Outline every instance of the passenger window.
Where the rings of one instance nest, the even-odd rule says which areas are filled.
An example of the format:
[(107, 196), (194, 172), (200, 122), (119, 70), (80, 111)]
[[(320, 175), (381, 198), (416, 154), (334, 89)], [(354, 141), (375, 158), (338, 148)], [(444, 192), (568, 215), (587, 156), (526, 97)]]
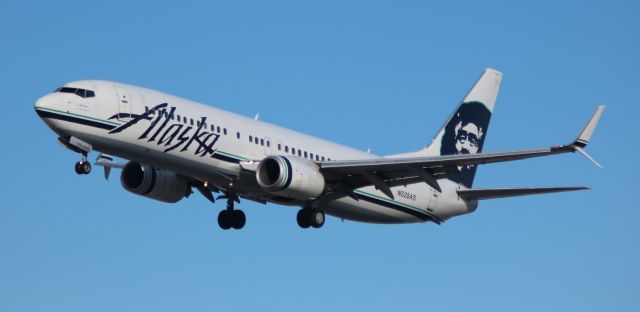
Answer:
[(264, 146), (264, 139), (260, 139), (260, 145)]
[(240, 137), (240, 132), (237, 132), (237, 139), (240, 139), (241, 135)]
[(266, 141), (267, 147), (270, 147), (270, 141)]
[(310, 153), (310, 158), (312, 161), (314, 157), (313, 153)]
[(293, 155), (297, 154), (296, 153), (295, 147), (294, 149), (292, 146), (291, 150)]
[(249, 142), (253, 142), (252, 137), (250, 134), (249, 138)]
[(282, 150), (281, 149), (281, 144), (278, 144), (277, 147), (278, 147), (278, 151)]
[(223, 128), (223, 134), (226, 135), (227, 135), (227, 129), (225, 128)]
[(185, 123), (186, 125), (187, 121), (187, 117), (185, 116), (183, 116), (183, 123)]
[(215, 127), (217, 128), (217, 133), (220, 133), (220, 126)]
[(298, 150), (297, 153), (299, 157), (303, 157), (302, 156), (301, 150)]
[(325, 161), (325, 157), (323, 155), (321, 158), (322, 161)]
[(194, 122), (192, 118), (190, 120), (190, 125), (193, 126), (194, 124)]
[(285, 152), (288, 153), (289, 151), (289, 150), (288, 146), (285, 146)]
[(307, 158), (308, 156), (308, 154), (305, 150), (304, 154), (304, 158)]

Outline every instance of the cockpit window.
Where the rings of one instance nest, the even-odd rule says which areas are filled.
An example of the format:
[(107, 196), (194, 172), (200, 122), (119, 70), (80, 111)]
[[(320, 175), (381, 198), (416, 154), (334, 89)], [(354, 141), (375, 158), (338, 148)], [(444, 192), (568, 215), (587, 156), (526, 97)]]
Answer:
[(75, 88), (61, 87), (56, 90), (56, 92), (67, 93), (75, 93), (76, 89)]
[(95, 97), (95, 91), (78, 88), (62, 87), (61, 87), (57, 89), (56, 88), (55, 92), (66, 93), (70, 93), (75, 94), (83, 98), (86, 98)]

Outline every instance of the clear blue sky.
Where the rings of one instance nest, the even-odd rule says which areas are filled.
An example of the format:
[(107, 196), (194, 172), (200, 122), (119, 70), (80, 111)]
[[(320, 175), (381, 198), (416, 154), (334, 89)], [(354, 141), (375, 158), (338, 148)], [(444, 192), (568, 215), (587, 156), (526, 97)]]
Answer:
[[(419, 311), (638, 311), (640, 307), (640, 219), (637, 127), (640, 74), (640, 12), (637, 1), (447, 2), (353, 1), (230, 1), (226, 3), (141, 1), (0, 1), (0, 81), (3, 142), (0, 217), (0, 311), (151, 311), (300, 310), (311, 311), (396, 310)], [(583, 185), (594, 187), (591, 191), (483, 202), (476, 213), (438, 224), (372, 225), (329, 219), (322, 230), (300, 230), (295, 223), (296, 208), (242, 202), (249, 221), (242, 231), (222, 232), (215, 221), (222, 204), (211, 205), (197, 194), (173, 206), (124, 192), (116, 178), (106, 183), (99, 172), (79, 178), (71, 169), (79, 157), (57, 145), (55, 136), (32, 111), (36, 99), (67, 81), (82, 79), (109, 79), (154, 88), (253, 117), (259, 111), (262, 119), (382, 155), (414, 150), (424, 146), (486, 66), (505, 72), (485, 151), (496, 151), (561, 144), (571, 141), (598, 104), (609, 105), (588, 150), (606, 169), (600, 170), (577, 154), (480, 167), (475, 187)]]

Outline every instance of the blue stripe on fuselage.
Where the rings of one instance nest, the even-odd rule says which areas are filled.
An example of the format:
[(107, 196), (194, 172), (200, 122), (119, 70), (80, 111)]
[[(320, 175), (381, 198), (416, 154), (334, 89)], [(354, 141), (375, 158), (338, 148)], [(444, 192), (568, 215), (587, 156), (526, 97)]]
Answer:
[[(60, 120), (83, 125), (107, 130), (111, 130), (117, 127), (114, 125), (108, 124), (73, 116), (42, 110), (36, 108), (37, 114), (42, 118), (47, 118)], [(231, 163), (237, 164), (242, 160), (217, 153), (213, 154), (213, 158), (223, 161)]]
[(90, 120), (78, 117), (61, 114), (43, 110), (36, 109), (37, 114), (42, 118), (56, 119), (74, 123), (89, 126), (107, 130), (112, 130), (117, 126), (113, 125), (104, 123), (92, 120)]

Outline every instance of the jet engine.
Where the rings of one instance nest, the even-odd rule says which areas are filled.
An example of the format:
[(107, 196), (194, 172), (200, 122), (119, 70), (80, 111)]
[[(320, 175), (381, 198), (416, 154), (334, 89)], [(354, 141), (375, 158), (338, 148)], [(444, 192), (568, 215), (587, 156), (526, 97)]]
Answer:
[(322, 194), (325, 186), (325, 181), (323, 176), (320, 172), (318, 166), (312, 162), (298, 157), (272, 156), (268, 156), (259, 163), (256, 173), (256, 177), (259, 185), (267, 191), (273, 194), (285, 197), (302, 200), (307, 200), (316, 198)]
[(128, 162), (123, 168), (121, 174), (121, 184), (127, 191), (150, 198), (164, 202), (171, 203), (177, 202), (190, 193), (190, 188), (186, 179), (171, 171), (153, 167), (147, 164), (143, 164), (136, 162)]

